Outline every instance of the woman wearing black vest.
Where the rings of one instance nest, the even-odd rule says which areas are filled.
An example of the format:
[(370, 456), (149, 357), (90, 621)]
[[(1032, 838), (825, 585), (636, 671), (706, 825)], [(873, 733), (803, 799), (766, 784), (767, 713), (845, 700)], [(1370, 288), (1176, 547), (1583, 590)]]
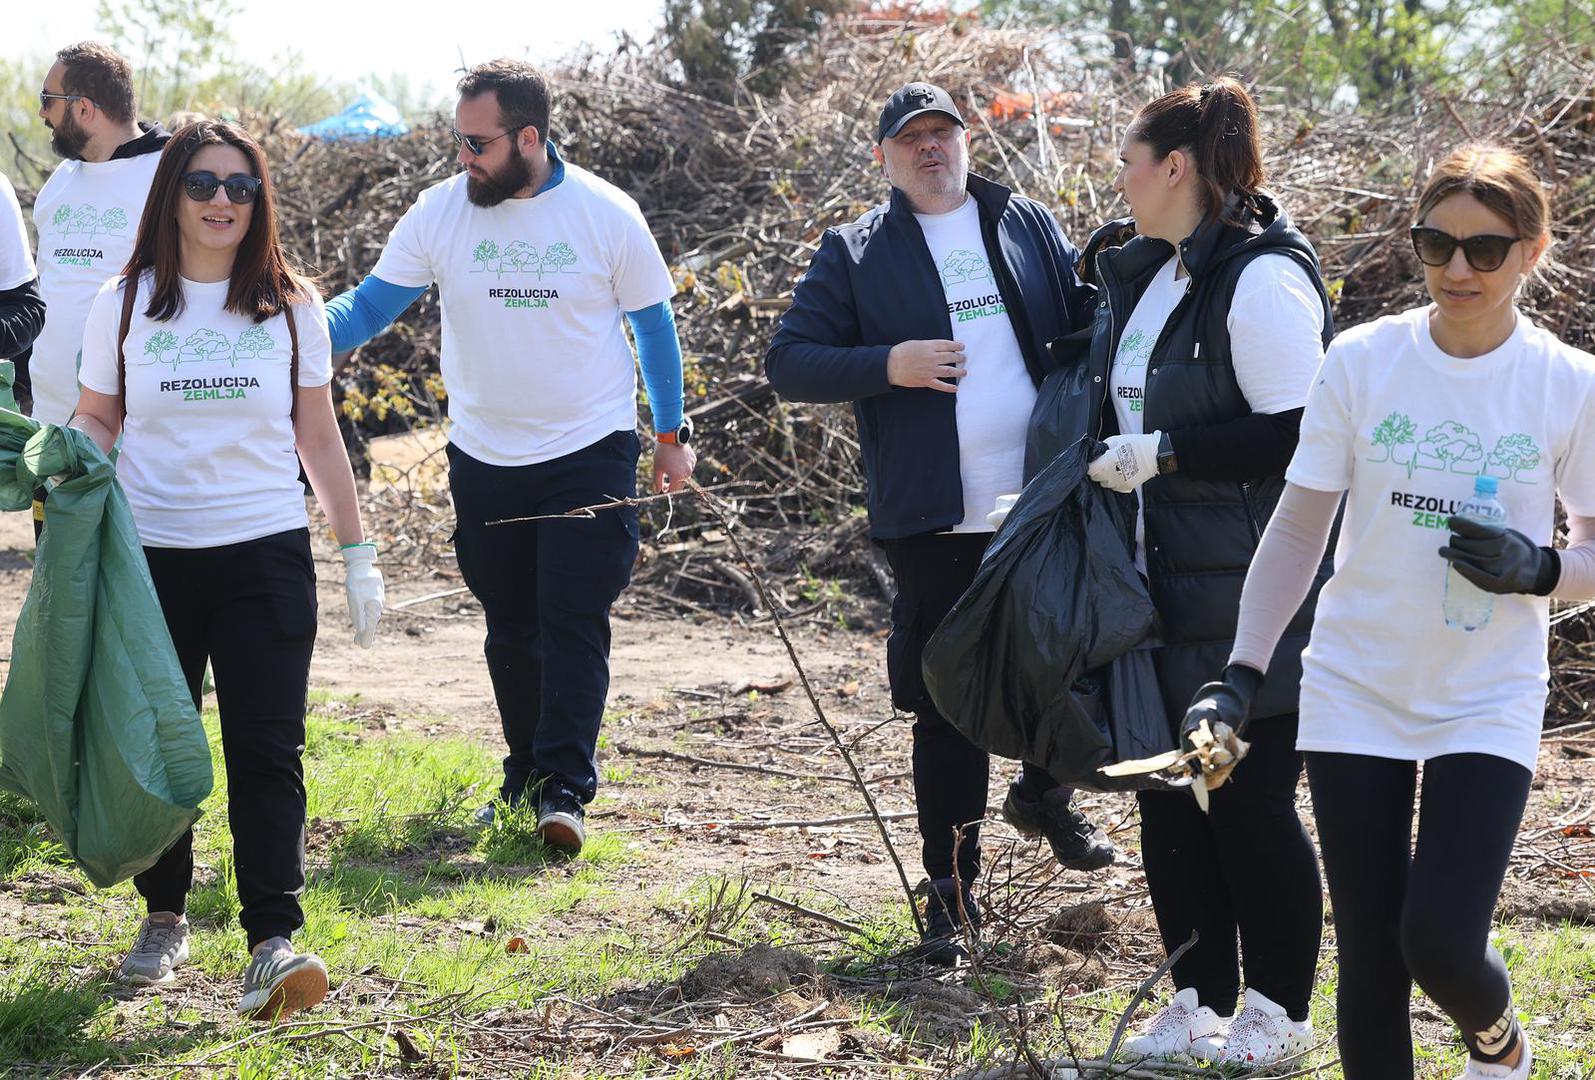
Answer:
[[(1315, 252), (1263, 187), (1255, 105), (1239, 82), (1225, 78), (1169, 93), (1145, 106), (1125, 133), (1115, 185), (1133, 212), (1133, 221), (1110, 223), (1103, 231), (1135, 233), (1126, 243), (1101, 251), (1094, 266), (1100, 294), (1083, 387), (1089, 394), (1088, 430), (1109, 447), (1090, 467), (1091, 480), (1139, 499), (1135, 560), (1147, 578), (1161, 626), (1153, 658), (1172, 733), (1193, 693), (1226, 659), (1234, 636), (1241, 586), (1296, 445), (1303, 404), (1332, 328)], [(1142, 856), (1164, 946), (1172, 952), (1196, 933), (1197, 941), (1171, 968), (1177, 994), (1123, 1049), (1133, 1056), (1184, 1056), (1256, 1066), (1287, 1058), (1313, 1045), (1308, 1013), (1321, 932), (1322, 902), (1316, 859), (1293, 802), (1303, 761), (1295, 749), (1300, 658), (1313, 612), (1310, 600), (1284, 638), (1258, 694), (1251, 752), (1203, 809), (1185, 790), (1140, 793)], [(1236, 1015), (1243, 961), (1245, 999)]]

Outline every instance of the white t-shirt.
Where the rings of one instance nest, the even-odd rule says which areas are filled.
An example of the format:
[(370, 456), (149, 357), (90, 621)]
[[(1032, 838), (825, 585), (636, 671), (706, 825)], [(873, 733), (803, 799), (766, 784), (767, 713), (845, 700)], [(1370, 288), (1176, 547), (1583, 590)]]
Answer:
[[(258, 323), (225, 309), (228, 284), (182, 281), (183, 305), (172, 319), (158, 323), (146, 317), (152, 274), (144, 274), (123, 351), (126, 358), (126, 416), (117, 468), (143, 544), (153, 547), (206, 548), (247, 541), (306, 526), (308, 521), (291, 416), (291, 339), (284, 314)], [(118, 279), (112, 279), (94, 299), (85, 329), (81, 378), (84, 387), (103, 394), (118, 394), (117, 334), (123, 298)], [(322, 298), (313, 296), (292, 305), (300, 350), (298, 383), (302, 388), (326, 385), (331, 379), (331, 348)]]
[[(1323, 305), (1307, 271), (1291, 256), (1270, 253), (1253, 259), (1238, 276), (1226, 322), (1230, 338), (1231, 361), (1238, 385), (1253, 413), (1275, 414), (1304, 406), (1309, 386), (1323, 356), (1322, 336), (1324, 320)], [(1171, 257), (1155, 274), (1126, 323), (1110, 372), (1111, 396), (1119, 431), (1124, 434), (1145, 434), (1143, 407), (1149, 357), (1170, 316), (1189, 288), (1189, 277), (1176, 278), (1177, 259)], [(1144, 515), (1140, 512), (1141, 494), (1139, 488), (1134, 560), (1144, 575), (1147, 571), (1144, 547)]]
[(442, 311), (441, 372), (449, 399), (450, 439), (466, 454), (493, 465), (514, 466), (549, 460), (588, 446), (614, 431), (636, 427), (636, 363), (622, 328), (623, 313), (650, 307), (673, 296), (675, 285), (634, 199), (584, 169), (566, 163), (563, 182), (529, 199), (510, 199), (487, 209), (469, 203), (463, 172), (422, 192), (394, 229), (372, 274), (392, 284), (411, 287), (439, 285)]
[(26, 228), (19, 203), (12, 184), (4, 174), (0, 174), (0, 291), (10, 290), (31, 282), (37, 275)]
[(120, 274), (131, 256), (137, 230), (160, 154), (150, 153), (103, 162), (65, 161), (57, 168), (39, 192), (32, 213), (39, 240), (38, 267), (47, 320), (34, 346), (30, 369), (34, 399), (34, 417), (42, 422), (65, 423), (77, 405), (79, 356), (89, 309), (105, 280)]
[(966, 374), (959, 382), (955, 406), (965, 518), (952, 532), (991, 532), (994, 528), (985, 520), (1001, 494), (1018, 492), (1023, 485), (1023, 462), (1028, 422), (1037, 394), (986, 254), (976, 200), (966, 197), (960, 209), (941, 215), (916, 215), (942, 282), (954, 339), (965, 345)]
[(1495, 475), (1508, 524), (1541, 546), (1551, 543), (1557, 492), (1571, 514), (1595, 515), (1595, 357), (1564, 344), (1520, 314), (1512, 337), (1486, 356), (1459, 360), (1440, 351), (1429, 334), (1429, 309), (1419, 308), (1348, 330), (1332, 344), (1312, 388), (1288, 481), (1320, 491), (1350, 490), (1335, 556), (1335, 573), (1321, 593), (1304, 666), (1298, 747), (1416, 761), (1465, 751), (1497, 755), (1534, 770), (1547, 692), (1548, 599), (1530, 595), (1496, 596), (1490, 623), (1472, 632), (1448, 627), (1442, 615), (1447, 564), (1436, 553), (1449, 539), (1446, 517), (1473, 493), (1475, 475)]

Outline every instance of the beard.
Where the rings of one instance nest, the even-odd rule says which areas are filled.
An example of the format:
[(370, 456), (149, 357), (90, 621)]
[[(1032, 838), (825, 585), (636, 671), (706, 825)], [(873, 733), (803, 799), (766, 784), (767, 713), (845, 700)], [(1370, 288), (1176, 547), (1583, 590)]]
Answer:
[(532, 178), (532, 167), (517, 145), (511, 144), (509, 161), (498, 172), (489, 172), (482, 178), (467, 175), (467, 196), (470, 202), (479, 207), (488, 208), (498, 205), (527, 186)]
[(87, 132), (82, 129), (68, 111), (58, 126), (52, 126), (51, 149), (59, 157), (70, 160), (82, 160), (82, 154), (89, 137)]

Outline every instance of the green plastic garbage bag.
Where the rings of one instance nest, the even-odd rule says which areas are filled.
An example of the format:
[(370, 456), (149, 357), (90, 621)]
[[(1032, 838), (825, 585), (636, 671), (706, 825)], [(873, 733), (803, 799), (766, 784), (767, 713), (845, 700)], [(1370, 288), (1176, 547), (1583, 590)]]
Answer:
[(15, 368), (13, 360), (0, 361), (0, 410), (19, 411), (14, 395)]
[(182, 675), (126, 500), (107, 457), (80, 431), (40, 424), (15, 412), (0, 410), (0, 509), (25, 510), (42, 481), (47, 488), (46, 518), (31, 585), (15, 628), (11, 666), (0, 704), (0, 785), (37, 803), (56, 835), (92, 882), (105, 888), (148, 868), (196, 819), (213, 782), (207, 740)]

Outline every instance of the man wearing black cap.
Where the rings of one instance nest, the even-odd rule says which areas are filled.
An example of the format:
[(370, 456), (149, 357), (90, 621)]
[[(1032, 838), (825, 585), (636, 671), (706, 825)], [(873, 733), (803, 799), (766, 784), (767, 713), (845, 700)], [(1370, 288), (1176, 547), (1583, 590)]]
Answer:
[[(802, 402), (853, 402), (858, 423), (873, 539), (883, 547), (897, 581), (888, 651), (888, 676), (896, 706), (913, 714), (913, 771), (925, 870), (933, 883), (922, 955), (947, 963), (961, 956), (960, 909), (979, 922), (970, 887), (979, 870), (979, 827), (987, 806), (989, 758), (938, 714), (919, 673), (923, 644), (972, 579), (994, 528), (986, 520), (1000, 494), (1021, 490), (1027, 421), (1049, 362), (1046, 344), (1089, 321), (1091, 293), (1075, 276), (1078, 254), (1044, 206), (967, 171), (968, 132), (953, 98), (940, 87), (916, 81), (892, 94), (880, 116), (874, 154), (892, 188), (889, 200), (852, 223), (827, 230), (765, 357), (769, 379), (781, 395)], [(1064, 865), (1084, 869), (1107, 865), (1114, 852), (1104, 836), (1071, 808), (1069, 791), (1015, 788), (1004, 811), (1023, 830), (1044, 832)]]

